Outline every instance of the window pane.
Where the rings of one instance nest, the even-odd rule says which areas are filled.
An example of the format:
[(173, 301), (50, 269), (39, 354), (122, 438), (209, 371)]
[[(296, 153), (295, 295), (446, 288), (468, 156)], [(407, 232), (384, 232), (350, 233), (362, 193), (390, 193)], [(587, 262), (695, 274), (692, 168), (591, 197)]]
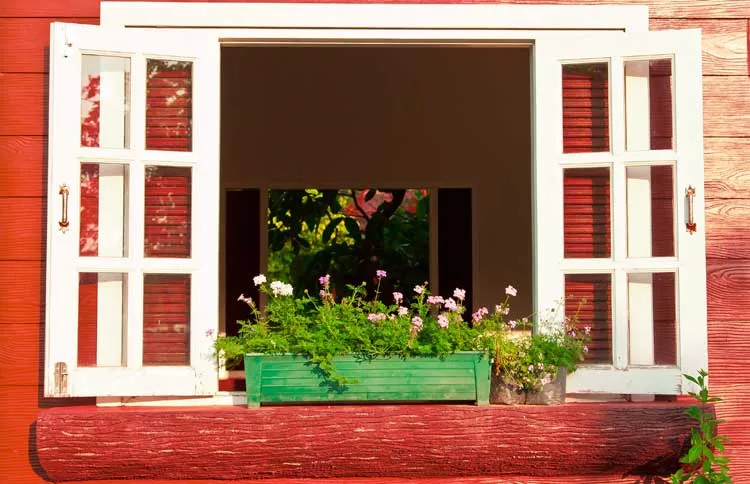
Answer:
[(624, 62), (625, 80), (626, 142), (627, 151), (637, 151), (673, 148), (673, 92), (672, 59), (632, 60)]
[(191, 284), (190, 275), (186, 274), (144, 274), (144, 310), (143, 333), (143, 365), (150, 366), (161, 366), (190, 365), (190, 301), (191, 297), (190, 288)]
[(651, 365), (656, 364), (677, 365), (677, 336), (675, 282), (675, 273), (630, 273), (628, 277), (628, 305), (629, 313), (630, 349), (629, 364), (634, 365)]
[(146, 257), (166, 257), (189, 258), (191, 253), (191, 193), (192, 187), (191, 168), (185, 167), (171, 167), (147, 166), (145, 170), (145, 192), (144, 253)]
[(127, 221), (128, 179), (128, 165), (122, 164), (82, 163), (80, 175), (80, 213), (79, 252), (80, 256), (123, 257), (127, 256)]
[(627, 204), (628, 238), (628, 257), (661, 257), (674, 256), (674, 223), (675, 219), (673, 197), (673, 166), (642, 166), (626, 168)]
[(129, 148), (130, 91), (130, 58), (93, 55), (82, 55), (81, 101), (81, 146), (120, 149)]
[(565, 292), (566, 296), (565, 313), (567, 317), (577, 317), (580, 330), (590, 329), (591, 339), (585, 359), (585, 363), (593, 363), (612, 364), (612, 303), (611, 276), (607, 274), (565, 274)]
[(127, 300), (127, 275), (119, 273), (79, 273), (78, 311), (78, 366), (113, 366), (117, 367), (125, 365), (125, 354), (124, 347), (126, 328)]
[(611, 250), (610, 172), (610, 168), (573, 168), (564, 170), (564, 257), (569, 258), (610, 258)]
[(173, 151), (192, 151), (192, 62), (186, 61), (155, 59), (147, 59), (146, 112), (146, 149)]
[(563, 65), (563, 153), (594, 152), (606, 152), (610, 150), (609, 137), (609, 118), (608, 63), (570, 64)]

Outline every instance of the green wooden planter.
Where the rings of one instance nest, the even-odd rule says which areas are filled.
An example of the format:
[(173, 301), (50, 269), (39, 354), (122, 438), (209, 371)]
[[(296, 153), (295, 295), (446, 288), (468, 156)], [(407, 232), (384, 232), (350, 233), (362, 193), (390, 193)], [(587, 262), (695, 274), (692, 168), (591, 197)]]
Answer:
[(489, 405), (490, 374), (489, 361), (479, 352), (460, 352), (442, 359), (430, 357), (401, 358), (387, 358), (362, 361), (352, 356), (335, 357), (334, 362), (337, 371), (347, 378), (355, 379), (359, 382), (338, 388), (331, 384), (307, 358), (297, 355), (279, 355), (245, 354), (246, 387), (248, 407), (258, 407), (262, 403), (301, 402), (355, 402), (378, 401), (471, 401), (479, 405)]

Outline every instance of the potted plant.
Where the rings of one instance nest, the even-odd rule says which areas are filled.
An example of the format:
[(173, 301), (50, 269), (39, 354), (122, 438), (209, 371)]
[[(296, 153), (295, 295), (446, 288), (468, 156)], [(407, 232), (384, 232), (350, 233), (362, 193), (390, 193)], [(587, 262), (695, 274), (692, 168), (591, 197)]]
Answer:
[(489, 403), (489, 361), (478, 337), (478, 331), (463, 320), (465, 290), (456, 289), (453, 297), (446, 299), (431, 295), (426, 284), (414, 286), (410, 305), (400, 291), (385, 295), (380, 292), (380, 282), (388, 276), (384, 270), (377, 270), (374, 297), (367, 297), (366, 285), (349, 286), (350, 294), (339, 298), (331, 291), (332, 281), (329, 275), (319, 277), (319, 289), (314, 296), (307, 292), (301, 297), (294, 297), (292, 285), (278, 281), (268, 282), (263, 274), (254, 278), (254, 284), (269, 298), (263, 312), (252, 299), (240, 296), (239, 300), (247, 303), (252, 314), (251, 320), (241, 321), (238, 336), (218, 337), (215, 348), (228, 359), (244, 357), (248, 406), (257, 406), (265, 402), (320, 401), (430, 401), (434, 400), (473, 401), (480, 405)]
[(590, 339), (590, 327), (580, 327), (577, 317), (557, 318), (557, 310), (550, 310), (545, 318), (536, 322), (536, 331), (532, 333), (529, 318), (524, 318), (520, 321), (504, 321), (503, 315), (508, 314), (508, 296), (515, 295), (515, 289), (508, 287), (506, 301), (498, 307), (493, 316), (484, 321), (485, 331), (483, 346), (489, 349), (493, 361), (492, 368), (492, 386), (490, 399), (491, 403), (512, 404), (558, 404), (564, 402), (567, 375), (575, 371), (587, 352)]

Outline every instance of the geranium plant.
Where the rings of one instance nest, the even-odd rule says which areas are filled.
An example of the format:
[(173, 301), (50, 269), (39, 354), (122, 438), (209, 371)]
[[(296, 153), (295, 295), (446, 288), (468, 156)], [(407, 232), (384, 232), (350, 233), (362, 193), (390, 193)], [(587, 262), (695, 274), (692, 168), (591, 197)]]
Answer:
[(577, 344), (583, 340), (569, 337), (567, 326), (564, 335), (553, 332), (539, 333), (527, 339), (513, 339), (513, 329), (532, 326), (528, 319), (518, 323), (504, 320), (510, 309), (509, 298), (517, 292), (509, 285), (504, 301), (491, 312), (485, 307), (480, 308), (472, 315), (470, 323), (464, 320), (466, 291), (457, 287), (449, 298), (431, 294), (426, 283), (414, 286), (407, 296), (398, 291), (385, 294), (380, 292), (381, 283), (387, 276), (386, 270), (378, 270), (374, 278), (375, 288), (373, 297), (367, 297), (366, 284), (347, 286), (350, 293), (340, 298), (332, 292), (332, 281), (329, 275), (320, 276), (315, 295), (305, 290), (302, 297), (295, 297), (293, 287), (281, 281), (268, 282), (264, 275), (254, 277), (254, 283), (269, 299), (263, 311), (255, 301), (242, 295), (238, 299), (249, 306), (252, 318), (240, 322), (239, 335), (218, 337), (215, 348), (230, 361), (248, 353), (282, 354), (291, 353), (304, 355), (323, 372), (331, 382), (342, 385), (353, 383), (336, 370), (333, 360), (338, 355), (351, 354), (363, 359), (386, 357), (444, 357), (459, 351), (482, 351), (489, 357), (495, 358), (497, 369), (511, 372), (513, 379), (526, 388), (536, 387), (559, 366), (574, 368), (585, 348)]

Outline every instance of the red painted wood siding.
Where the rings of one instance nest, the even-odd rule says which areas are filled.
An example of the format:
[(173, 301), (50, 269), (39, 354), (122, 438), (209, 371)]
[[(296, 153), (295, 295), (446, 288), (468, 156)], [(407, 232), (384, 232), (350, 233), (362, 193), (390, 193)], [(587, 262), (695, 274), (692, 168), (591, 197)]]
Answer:
[[(47, 400), (40, 398), (41, 366), (43, 361), (45, 244), (46, 232), (47, 52), (50, 20), (98, 23), (99, 2), (95, 0), (56, 2), (33, 0), (8, 0), (0, 3), (0, 146), (0, 294), (0, 410), (5, 417), (0, 444), (0, 476), (4, 482), (30, 484), (46, 482), (35, 471), (36, 464), (29, 456), (29, 427), (42, 407), (67, 403), (60, 400)], [(718, 406), (719, 416), (727, 420), (720, 429), (734, 440), (728, 448), (736, 483), (750, 481), (750, 418), (746, 409), (750, 396), (750, 322), (744, 302), (750, 300), (750, 118), (750, 79), (747, 74), (747, 1), (741, 0), (611, 0), (606, 3), (650, 5), (651, 29), (702, 28), (703, 34), (704, 110), (709, 318), (709, 366), (712, 389), (726, 399)], [(542, 479), (518, 477), (510, 480), (455, 478), (421, 481), (435, 483), (590, 483), (591, 477), (578, 477)], [(502, 0), (498, 3), (541, 3), (600, 4), (600, 0)], [(609, 476), (596, 482), (633, 482), (633, 477)], [(397, 479), (378, 478), (370, 481), (382, 484), (404, 483)], [(265, 484), (288, 484), (302, 480), (265, 480)], [(117, 484), (122, 481), (94, 481), (100, 484)], [(336, 482), (365, 482), (359, 479)]]

